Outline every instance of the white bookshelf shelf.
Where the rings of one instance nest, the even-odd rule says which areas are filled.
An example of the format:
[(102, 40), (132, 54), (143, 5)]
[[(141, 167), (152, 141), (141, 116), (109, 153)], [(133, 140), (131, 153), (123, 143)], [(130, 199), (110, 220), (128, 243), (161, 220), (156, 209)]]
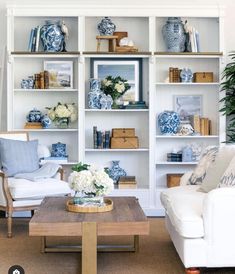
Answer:
[(107, 152), (105, 153), (112, 152), (148, 152), (149, 150), (148, 148), (144, 148), (132, 149), (100, 149), (86, 148), (85, 151), (88, 152)]
[(180, 136), (174, 135), (176, 136), (172, 135), (174, 136), (160, 135), (156, 135), (156, 137), (155, 135), (156, 139), (216, 139), (220, 137), (217, 135), (212, 135), (204, 136), (200, 135), (196, 136), (198, 135), (192, 136)]
[(183, 82), (177, 83), (170, 83), (160, 82), (156, 82), (155, 85), (158, 86), (219, 86), (220, 84), (219, 82), (203, 83), (194, 83), (196, 82), (188, 83), (181, 83)]
[(185, 166), (190, 165), (197, 165), (198, 162), (172, 162), (162, 161), (158, 161), (157, 160), (156, 165), (177, 165), (182, 166), (180, 165), (184, 166), (187, 165)]
[(33, 92), (37, 93), (37, 92), (41, 93), (46, 92), (78, 92), (78, 89), (23, 89), (17, 88), (13, 90), (15, 91), (13, 92), (30, 92), (34, 93)]
[(85, 109), (86, 112), (119, 112), (117, 113), (126, 112), (149, 112), (149, 109)]
[(34, 132), (78, 132), (78, 129), (60, 129), (54, 128), (56, 129), (14, 129), (14, 131), (19, 131)]

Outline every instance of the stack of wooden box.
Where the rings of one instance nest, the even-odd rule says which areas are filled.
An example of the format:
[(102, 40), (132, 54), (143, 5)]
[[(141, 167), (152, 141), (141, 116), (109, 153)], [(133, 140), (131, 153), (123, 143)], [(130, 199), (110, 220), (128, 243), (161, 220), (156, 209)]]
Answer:
[(135, 136), (135, 128), (116, 128), (112, 129), (111, 145), (111, 149), (137, 149), (139, 146), (139, 141), (137, 136)]

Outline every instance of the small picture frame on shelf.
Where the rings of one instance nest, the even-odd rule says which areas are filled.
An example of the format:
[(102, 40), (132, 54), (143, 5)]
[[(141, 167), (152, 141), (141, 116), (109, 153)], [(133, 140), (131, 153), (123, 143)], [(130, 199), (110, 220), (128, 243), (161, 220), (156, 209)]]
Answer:
[(174, 98), (174, 111), (178, 113), (180, 116), (180, 120), (183, 121), (187, 121), (189, 120), (189, 116), (193, 115), (197, 115), (202, 116), (202, 95), (175, 95)]
[(142, 101), (142, 58), (114, 58), (116, 59), (110, 58), (91, 58), (91, 78), (101, 79), (101, 81), (109, 75), (115, 77), (119, 76), (128, 81), (128, 83), (131, 87), (122, 97), (122, 101), (128, 101), (132, 102), (137, 101)]
[(44, 61), (44, 70), (49, 72), (49, 89), (58, 89), (56, 88), (72, 89), (73, 87), (73, 61)]

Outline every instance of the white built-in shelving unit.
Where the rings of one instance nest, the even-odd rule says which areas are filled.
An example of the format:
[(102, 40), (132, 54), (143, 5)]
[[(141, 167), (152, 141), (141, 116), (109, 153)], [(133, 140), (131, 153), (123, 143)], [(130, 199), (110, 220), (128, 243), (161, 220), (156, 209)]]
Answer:
[[(214, 144), (218, 144), (225, 140), (225, 118), (219, 112), (219, 101), (224, 94), (219, 91), (221, 71), (224, 65), (224, 47), (223, 40), (224, 8), (217, 6), (145, 6), (117, 6), (113, 7), (72, 5), (60, 6), (20, 6), (14, 5), (7, 8), (8, 25), (7, 29), (8, 67), (7, 79), (8, 83), (7, 100), (8, 115), (7, 124), (8, 130), (25, 130), (24, 125), (27, 113), (34, 107), (46, 112), (45, 107), (51, 107), (60, 102), (76, 103), (78, 107), (78, 121), (72, 124), (69, 129), (60, 130), (56, 129), (28, 130), (31, 138), (38, 138), (40, 143), (48, 145), (58, 142), (66, 143), (70, 162), (65, 167), (68, 175), (72, 165), (80, 161), (86, 163), (93, 163), (104, 166), (110, 166), (112, 160), (120, 160), (120, 166), (124, 168), (129, 175), (136, 175), (137, 189), (115, 189), (112, 195), (125, 195), (138, 197), (141, 205), (148, 215), (158, 216), (165, 214), (159, 199), (162, 190), (166, 188), (166, 173), (182, 173), (195, 167), (195, 162), (184, 163), (166, 162), (166, 154), (173, 149), (181, 148), (186, 144), (197, 143), (203, 147)], [(89, 78), (91, 78), (91, 58), (142, 58), (143, 99), (149, 107), (148, 109), (128, 110), (123, 109), (101, 110), (89, 109), (87, 103), (87, 95), (89, 91)], [(210, 118), (212, 122), (212, 136), (162, 136), (157, 126), (157, 117), (160, 112), (173, 109), (173, 96), (186, 94), (203, 95), (203, 115)], [(43, 62), (50, 60), (64, 60), (73, 61), (73, 89), (21, 90), (20, 85), (21, 79), (43, 70)], [(64, 20), (69, 30), (69, 38), (66, 43), (68, 52), (64, 53), (46, 53), (41, 51), (36, 53), (27, 52), (28, 41), (31, 28), (44, 24), (46, 19)], [(199, 31), (201, 53), (167, 53), (161, 31), (168, 17), (182, 17), (182, 21), (186, 20)], [(96, 50), (97, 25), (107, 14), (116, 25), (118, 31), (127, 31), (128, 35), (139, 49), (139, 52), (132, 54), (107, 53), (103, 47), (98, 54)], [(140, 149), (93, 149), (93, 126), (97, 126), (99, 130), (110, 130), (114, 128), (134, 127), (140, 143)], [(213, 83), (165, 83), (168, 73), (169, 66), (188, 67), (194, 71), (213, 71), (215, 78)]]

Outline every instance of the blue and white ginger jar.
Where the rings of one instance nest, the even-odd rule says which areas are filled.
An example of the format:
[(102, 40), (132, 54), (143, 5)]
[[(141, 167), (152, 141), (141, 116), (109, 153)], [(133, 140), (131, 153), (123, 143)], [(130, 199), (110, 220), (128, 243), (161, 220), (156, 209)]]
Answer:
[(48, 115), (45, 114), (41, 120), (42, 127), (46, 129), (47, 128), (49, 128), (52, 122), (50, 118), (49, 119)]
[(93, 78), (91, 79), (90, 80), (90, 91), (100, 91), (101, 85), (101, 81), (99, 79)]
[(191, 83), (193, 79), (193, 74), (191, 70), (192, 69), (187, 68), (183, 68), (181, 71), (180, 75), (181, 81), (185, 83), (187, 82)]
[(62, 31), (61, 28), (60, 21), (56, 21), (54, 22), (51, 20), (46, 20), (46, 24), (41, 28), (40, 35), (43, 46), (44, 51), (47, 52), (57, 52), (66, 51), (65, 46), (65, 35)]
[(34, 109), (30, 111), (26, 118), (28, 122), (41, 122), (42, 116), (43, 118), (42, 112), (38, 110), (35, 108)]
[(112, 160), (112, 165), (110, 169), (109, 167), (107, 171), (109, 176), (109, 177), (113, 179), (114, 183), (117, 183), (120, 177), (122, 176), (126, 176), (127, 174), (125, 170), (119, 166), (119, 162), (121, 161), (114, 160), (113, 162)]
[(100, 108), (103, 109), (110, 109), (112, 108), (113, 100), (111, 96), (112, 95), (106, 95), (103, 93), (100, 98)]
[(182, 22), (180, 17), (169, 17), (165, 25), (163, 26), (162, 31), (163, 37), (166, 44), (167, 50), (169, 52), (184, 52), (185, 50), (186, 35), (185, 33), (184, 26)]
[(113, 35), (114, 32), (116, 28), (115, 24), (113, 23), (109, 17), (106, 17), (101, 20), (102, 21), (98, 24), (98, 28), (97, 26), (99, 32), (101, 36), (112, 35)]
[(67, 157), (66, 150), (66, 144), (64, 144), (59, 142), (55, 144), (52, 144), (52, 148), (51, 155), (53, 157)]
[(179, 114), (173, 111), (164, 111), (158, 115), (158, 125), (162, 134), (168, 135), (175, 134), (177, 133), (179, 128), (180, 122), (180, 118)]

